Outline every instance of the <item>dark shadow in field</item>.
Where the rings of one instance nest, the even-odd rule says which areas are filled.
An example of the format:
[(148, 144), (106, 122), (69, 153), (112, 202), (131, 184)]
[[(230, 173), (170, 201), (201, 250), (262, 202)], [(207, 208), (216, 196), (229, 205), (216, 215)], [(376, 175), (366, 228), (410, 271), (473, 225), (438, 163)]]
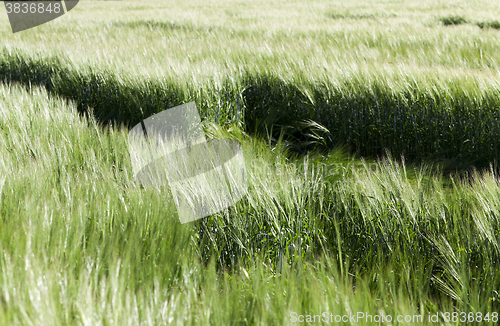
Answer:
[[(451, 15), (453, 16), (448, 16), (439, 18), (439, 21), (445, 26), (452, 26), (465, 24), (472, 23), (472, 22), (468, 20), (461, 16), (455, 16)], [(484, 29), (495, 29), (500, 30), (500, 22), (496, 20), (491, 20), (489, 21), (485, 21), (475, 22), (474, 24), (478, 26), (479, 28)]]
[(122, 84), (110, 73), (101, 71), (97, 72), (90, 69), (84, 72), (66, 68), (58, 58), (53, 57), (43, 61), (4, 53), (4, 59), (0, 63), (0, 81), (6, 83), (16, 82), (28, 88), (32, 86), (41, 86), (46, 88), (50, 95), (61, 97), (74, 102), (80, 113), (87, 113), (91, 107), (93, 114), (99, 123), (104, 125), (111, 123), (115, 125), (123, 124), (128, 127), (135, 125), (143, 119), (167, 108), (182, 104), (182, 90), (174, 85), (162, 85), (158, 82), (146, 81), (142, 88)]
[(447, 16), (439, 18), (439, 21), (445, 26), (449, 26), (460, 25), (468, 23), (467, 19), (463, 18), (465, 17), (454, 15), (450, 15), (452, 16)]
[(482, 29), (488, 29), (490, 28), (500, 30), (500, 22), (495, 20), (496, 21), (492, 21), (478, 22), (477, 25), (479, 27)]
[[(500, 96), (494, 88), (480, 99), (459, 91), (452, 95), (422, 92), (418, 87), (410, 87), (407, 91), (395, 92), (381, 85), (357, 85), (347, 82), (336, 87), (329, 85), (296, 85), (269, 75), (258, 76), (247, 74), (239, 79), (239, 88), (230, 83), (218, 90), (189, 90), (184, 86), (165, 80), (144, 80), (139, 84), (121, 82), (114, 73), (87, 69), (78, 70), (71, 68), (56, 57), (39, 60), (4, 51), (0, 56), (0, 82), (8, 83), (17, 82), (28, 88), (32, 85), (44, 86), (50, 94), (75, 102), (80, 113), (91, 113), (100, 124), (123, 125), (130, 128), (151, 115), (187, 102), (195, 101), (200, 111), (200, 116), (219, 123), (242, 120), (247, 133), (274, 141), (281, 140), (288, 144), (291, 153), (301, 155), (311, 151), (327, 151), (340, 146), (347, 149), (353, 154), (367, 158), (384, 157), (388, 148), (394, 157), (404, 156), (409, 163), (439, 162), (446, 171), (459, 171), (474, 168), (488, 168), (492, 162), (498, 162), (500, 151)], [(245, 113), (241, 118), (234, 112), (241, 110)]]
[[(388, 148), (394, 157), (404, 156), (408, 162), (416, 164), (438, 164), (445, 173), (487, 168), (492, 164), (496, 167), (500, 152), (500, 103), (498, 91), (492, 90), (479, 99), (464, 93), (458, 92), (451, 97), (444, 94), (428, 93), (420, 91), (417, 85), (403, 92), (394, 92), (383, 85), (368, 87), (346, 83), (336, 89), (323, 85), (309, 85), (307, 93), (295, 85), (283, 82), (271, 76), (261, 76), (245, 81), (246, 88), (243, 94), (246, 106), (245, 113), (245, 126), (247, 131), (257, 135), (290, 141), (298, 152), (320, 149), (330, 149), (339, 145), (348, 149), (351, 153), (368, 158), (384, 157)], [(309, 124), (303, 121), (315, 122)]]

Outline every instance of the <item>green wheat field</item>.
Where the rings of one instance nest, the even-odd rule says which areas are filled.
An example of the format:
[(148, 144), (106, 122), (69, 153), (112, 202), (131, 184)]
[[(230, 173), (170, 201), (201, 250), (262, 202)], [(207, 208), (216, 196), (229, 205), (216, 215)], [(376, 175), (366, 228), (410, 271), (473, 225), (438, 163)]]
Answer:
[[(157, 1), (81, 1), (74, 10), (47, 24), (13, 34), (4, 7), (0, 4), (0, 317), (0, 325), (423, 325), (498, 325), (500, 304), (500, 3), (496, 0), (244, 0), (165, 0)], [(155, 113), (192, 101), (197, 104), (207, 137), (234, 139), (242, 143), (249, 187), (247, 196), (230, 208), (192, 223), (181, 224), (169, 187), (144, 187), (135, 181), (128, 150), (128, 130)]]

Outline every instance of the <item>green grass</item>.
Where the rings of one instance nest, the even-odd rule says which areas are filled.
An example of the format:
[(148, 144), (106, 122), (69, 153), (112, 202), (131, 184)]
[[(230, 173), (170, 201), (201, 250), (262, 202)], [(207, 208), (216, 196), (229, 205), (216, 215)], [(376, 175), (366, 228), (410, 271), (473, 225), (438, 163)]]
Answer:
[[(215, 124), (206, 124), (209, 137), (223, 136), (243, 140), (251, 191), (236, 207), (192, 224), (179, 224), (168, 188), (143, 189), (133, 181), (126, 146), (126, 129), (101, 129), (94, 120), (80, 117), (75, 106), (49, 97), (43, 89), (34, 88), (27, 92), (18, 86), (2, 86), (0, 100), (3, 133), (9, 136), (1, 139), (3, 187), (1, 207), (1, 294), (2, 308), (0, 318), (3, 324), (95, 324), (101, 322), (115, 324), (209, 323), (216, 324), (244, 323), (287, 324), (291, 313), (345, 313), (346, 309), (376, 313), (381, 309), (387, 314), (447, 311), (498, 311), (498, 222), (496, 211), (500, 206), (498, 180), (491, 175), (476, 176), (472, 184), (456, 180), (450, 185), (424, 171), (409, 169), (390, 160), (376, 163), (376, 169), (365, 170), (357, 161), (346, 161), (345, 155), (335, 152), (326, 157), (306, 157), (292, 164), (281, 153), (279, 144), (273, 152), (266, 146), (238, 132), (229, 134)], [(351, 171), (348, 162), (358, 163)]]
[[(434, 17), (461, 16), (471, 21), (483, 21), (496, 20), (500, 11), (497, 2), (489, 0), (478, 0), (458, 4), (452, 1), (435, 2), (430, 0), (399, 3), (383, 2), (369, 4), (364, 1), (314, 1), (307, 3), (300, 1), (209, 1), (189, 0), (185, 1), (149, 1), (147, 7), (143, 3), (123, 1), (117, 2), (83, 1), (68, 15), (32, 30), (12, 35), (6, 16), (2, 16), (0, 34), (5, 48), (22, 49), (30, 53), (56, 54), (79, 65), (93, 65), (127, 75), (159, 77), (175, 77), (178, 82), (202, 83), (208, 79), (222, 80), (243, 71), (268, 72), (288, 79), (304, 73), (308, 79), (332, 81), (344, 76), (355, 76), (360, 72), (381, 72), (389, 79), (422, 72), (430, 79), (472, 75), (491, 78), (499, 66), (497, 34), (468, 24), (459, 25), (454, 28), (444, 28)], [(333, 13), (344, 15), (347, 19), (333, 19), (328, 16)], [(378, 19), (349, 19), (364, 16)]]
[(249, 195), (233, 208), (192, 224), (180, 225), (168, 188), (143, 189), (133, 181), (126, 146), (127, 129), (101, 129), (94, 120), (81, 117), (73, 104), (49, 97), (43, 89), (33, 88), (28, 92), (17, 86), (2, 86), (0, 91), (2, 175), (5, 181), (1, 199), (1, 320), (3, 324), (144, 324), (183, 323), (200, 324), (288, 324), (291, 312), (317, 314), (325, 311), (342, 315), (348, 310), (390, 314), (428, 314), (440, 311), (498, 311), (499, 223), (496, 211), (500, 208), (498, 180), (492, 174), (476, 175), (472, 182), (456, 180), (449, 184), (439, 177), (386, 160), (363, 167), (362, 162), (347, 160), (346, 155), (334, 151), (327, 156), (307, 156), (300, 161), (288, 162), (278, 144), (274, 151), (238, 131), (227, 133), (216, 124), (207, 123), (205, 127), (210, 138), (223, 136), (243, 140), (249, 178)]
[[(423, 324), (430, 324), (429, 315), (458, 312), (490, 314), (490, 321), (470, 324), (495, 325), (490, 313), (500, 312), (500, 219), (500, 184), (497, 165), (499, 137), (498, 31), (466, 24), (447, 27), (434, 17), (467, 17), (467, 22), (493, 22), (500, 9), (496, 1), (474, 1), (466, 3), (425, 1), (401, 2), (325, 1), (185, 1), (168, 2), (82, 2), (69, 15), (24, 33), (10, 34), (5, 18), (0, 18), (2, 44), (0, 63), (0, 325), (290, 325), (294, 315), (347, 314), (424, 315)], [(155, 113), (191, 100), (197, 103), (208, 138), (230, 138), (242, 142), (249, 182), (249, 194), (233, 207), (193, 223), (180, 224), (169, 187), (144, 188), (134, 181), (127, 145), (129, 127)], [(459, 321), (445, 322), (441, 314), (439, 325), (460, 325)], [(422, 325), (417, 319), (404, 325)]]
[[(258, 1), (204, 2), (190, 0), (167, 3), (154, 1), (145, 6), (136, 2), (82, 2), (72, 14), (24, 33), (11, 34), (6, 23), (0, 33), (5, 41), (0, 63), (2, 80), (46, 85), (50, 92), (76, 101), (80, 112), (93, 107), (99, 121), (113, 121), (131, 124), (164, 108), (194, 100), (211, 122), (244, 124), (247, 131), (266, 135), (272, 129), (274, 138), (278, 138), (283, 126), (290, 127), (287, 140), (302, 140), (307, 143), (299, 127), (303, 120), (313, 120), (331, 131), (330, 148), (339, 145), (348, 147), (351, 152), (367, 157), (383, 156), (387, 147), (397, 157), (404, 155), (410, 161), (449, 161), (450, 169), (483, 168), (498, 160), (498, 100), (499, 42), (493, 22), (500, 9), (495, 1), (476, 1), (465, 4), (426, 1), (369, 5), (364, 2), (343, 1), (333, 4), (325, 1), (303, 2)], [(483, 22), (484, 28), (463, 24), (450, 28), (443, 25), (436, 16), (446, 23), (458, 21)]]

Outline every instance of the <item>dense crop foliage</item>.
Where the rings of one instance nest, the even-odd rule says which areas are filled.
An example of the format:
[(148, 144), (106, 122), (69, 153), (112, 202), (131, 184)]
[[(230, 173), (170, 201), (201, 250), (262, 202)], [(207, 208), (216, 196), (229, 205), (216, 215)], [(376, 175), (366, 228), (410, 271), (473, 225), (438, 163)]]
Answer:
[[(291, 311), (326, 309), (339, 313), (348, 308), (389, 313), (428, 313), (453, 309), (487, 311), (498, 309), (499, 223), (496, 212), (500, 206), (499, 182), (492, 174), (472, 175), (471, 181), (455, 179), (447, 181), (425, 171), (410, 169), (389, 159), (376, 163), (353, 161), (337, 151), (325, 156), (308, 156), (291, 164), (278, 146), (274, 151), (238, 132), (229, 134), (213, 124), (206, 124), (209, 137), (230, 137), (243, 141), (250, 188), (249, 194), (233, 208), (194, 223), (180, 226), (168, 188), (143, 189), (133, 181), (126, 146), (126, 129), (102, 131), (94, 119), (81, 118), (74, 105), (66, 106), (62, 100), (51, 100), (43, 89), (33, 88), (27, 93), (19, 87), (2, 86), (0, 95), (2, 164), (1, 245), (2, 320), (6, 323), (75, 323), (94, 324), (100, 321), (127, 324), (188, 320), (192, 323), (229, 323), (233, 320), (286, 324)], [(215, 307), (212, 302), (223, 302), (225, 306)]]

